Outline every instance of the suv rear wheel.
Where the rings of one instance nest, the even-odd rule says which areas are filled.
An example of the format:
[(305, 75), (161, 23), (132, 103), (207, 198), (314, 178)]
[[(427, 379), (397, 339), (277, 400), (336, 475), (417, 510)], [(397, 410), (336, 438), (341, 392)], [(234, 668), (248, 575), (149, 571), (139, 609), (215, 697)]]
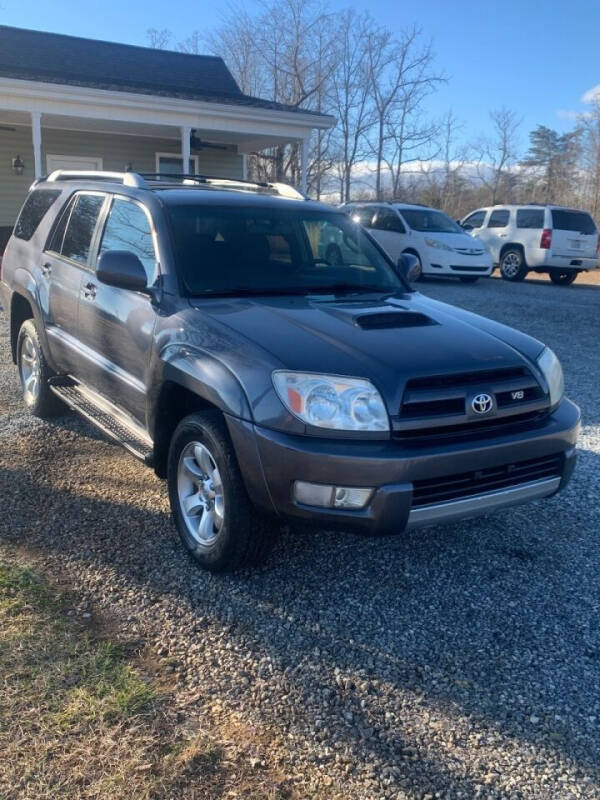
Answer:
[(174, 521), (184, 545), (202, 566), (214, 572), (229, 571), (264, 560), (274, 536), (274, 528), (258, 512), (248, 497), (223, 418), (216, 410), (191, 415), (183, 419), (173, 434), (168, 457), (168, 489)]
[(552, 270), (549, 274), (551, 280), (554, 284), (561, 285), (568, 285), (572, 284), (575, 280), (578, 274), (579, 274), (577, 270), (562, 271), (558, 270)]
[(523, 252), (517, 247), (509, 247), (503, 252), (500, 263), (500, 270), (503, 278), (510, 281), (522, 281), (525, 277), (528, 271)]
[(24, 402), (31, 414), (43, 418), (54, 416), (65, 412), (65, 407), (49, 388), (48, 380), (54, 374), (48, 365), (45, 358), (34, 321), (28, 318), (21, 326), (17, 341), (17, 362), (22, 389)]

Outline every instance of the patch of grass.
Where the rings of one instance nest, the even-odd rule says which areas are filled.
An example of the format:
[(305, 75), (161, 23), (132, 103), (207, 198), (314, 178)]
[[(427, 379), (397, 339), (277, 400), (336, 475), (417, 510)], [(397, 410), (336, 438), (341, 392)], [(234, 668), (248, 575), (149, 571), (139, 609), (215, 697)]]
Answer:
[(211, 798), (242, 796), (258, 800), (273, 800), (293, 795), (264, 773), (249, 767), (247, 758), (233, 762), (215, 736), (201, 730), (182, 732), (167, 696), (157, 691), (147, 673), (148, 657), (103, 636), (101, 632), (72, 612), (77, 598), (53, 589), (32, 569), (0, 560), (0, 771), (0, 800), (55, 800), (59, 798), (88, 798), (96, 800), (153, 800)]

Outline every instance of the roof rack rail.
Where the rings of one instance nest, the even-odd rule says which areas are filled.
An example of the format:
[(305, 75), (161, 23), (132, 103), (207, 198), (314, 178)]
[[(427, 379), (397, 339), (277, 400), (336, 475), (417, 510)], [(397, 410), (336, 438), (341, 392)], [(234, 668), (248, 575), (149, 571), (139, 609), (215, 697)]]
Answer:
[(262, 182), (239, 179), (184, 173), (173, 174), (156, 172), (148, 173), (139, 173), (131, 171), (121, 172), (112, 171), (62, 170), (54, 170), (44, 179), (49, 182), (76, 180), (94, 180), (108, 182), (117, 182), (124, 185), (136, 188), (156, 188), (157, 184), (161, 185), (174, 182), (178, 185), (191, 186), (203, 186), (219, 188), (270, 192), (293, 199), (306, 199), (306, 196), (291, 186), (280, 182)]
[(116, 181), (128, 186), (140, 188), (146, 187), (146, 183), (139, 174), (131, 171), (123, 172), (110, 171), (64, 170), (59, 169), (54, 171), (47, 176), (46, 181), (50, 182), (74, 180), (85, 180)]

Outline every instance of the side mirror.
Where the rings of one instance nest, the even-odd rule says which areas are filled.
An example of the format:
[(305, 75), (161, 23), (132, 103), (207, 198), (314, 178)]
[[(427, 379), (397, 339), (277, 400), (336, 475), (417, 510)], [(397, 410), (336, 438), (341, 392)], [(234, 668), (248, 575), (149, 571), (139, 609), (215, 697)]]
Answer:
[(466, 223), (468, 224), (461, 225), (464, 231), (468, 233), (475, 229), (474, 228), (471, 224)]
[(421, 267), (418, 258), (414, 255), (410, 253), (404, 253), (400, 255), (397, 264), (397, 272), (409, 283), (416, 281), (420, 277), (421, 271)]
[(128, 251), (110, 250), (101, 254), (97, 265), (96, 274), (97, 278), (101, 283), (111, 286), (124, 289), (145, 292), (149, 291), (147, 285), (147, 277), (145, 269), (138, 256)]

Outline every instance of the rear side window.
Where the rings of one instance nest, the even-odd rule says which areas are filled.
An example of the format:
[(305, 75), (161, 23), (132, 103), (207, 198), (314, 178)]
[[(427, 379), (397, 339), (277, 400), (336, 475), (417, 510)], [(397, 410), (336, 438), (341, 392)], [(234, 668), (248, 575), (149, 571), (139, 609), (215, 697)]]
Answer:
[(101, 195), (93, 195), (81, 194), (77, 197), (69, 218), (60, 254), (65, 257), (83, 264), (87, 264), (92, 239), (99, 213), (105, 198)]
[(516, 220), (517, 228), (528, 229), (543, 229), (544, 225), (544, 209), (517, 209)]
[(60, 190), (34, 190), (27, 198), (22, 208), (14, 228), (14, 235), (19, 238), (25, 240), (30, 240), (43, 218), (60, 194)]
[(493, 211), (488, 222), (487, 228), (502, 228), (507, 226), (509, 221), (509, 210), (504, 209)]
[(558, 230), (571, 231), (591, 235), (596, 234), (597, 230), (596, 226), (590, 215), (584, 212), (556, 209), (552, 209), (551, 213), (552, 215), (553, 229)]

